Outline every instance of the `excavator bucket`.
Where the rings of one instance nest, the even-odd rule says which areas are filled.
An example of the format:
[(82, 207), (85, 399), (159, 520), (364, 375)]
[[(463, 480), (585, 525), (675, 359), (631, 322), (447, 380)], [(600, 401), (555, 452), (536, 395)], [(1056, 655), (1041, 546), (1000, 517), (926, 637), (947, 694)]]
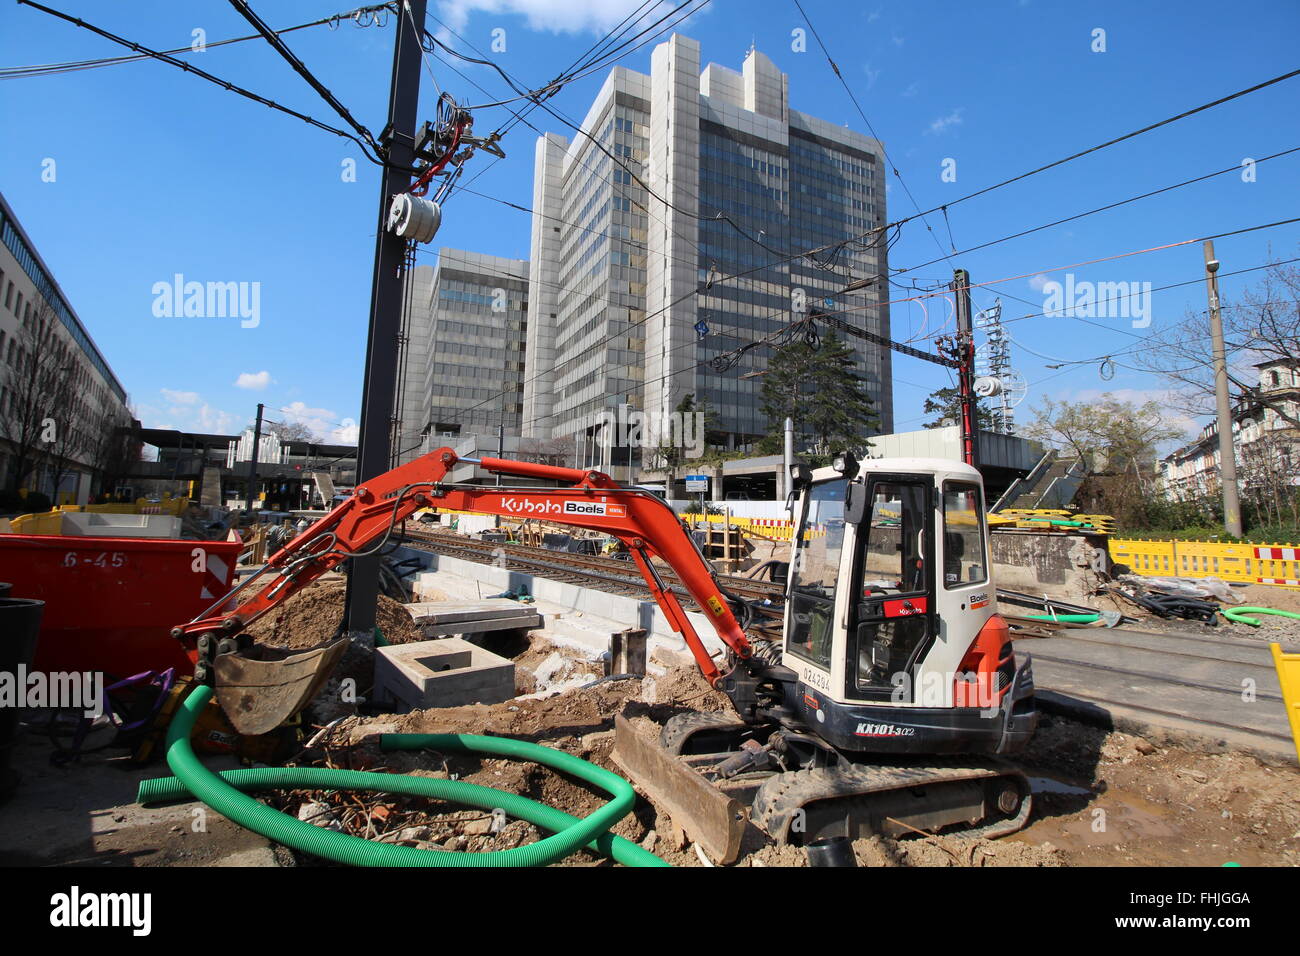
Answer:
[(339, 637), (308, 651), (289, 651), (255, 645), (246, 652), (217, 655), (215, 660), (216, 698), (237, 732), (250, 736), (268, 733), (299, 712), (315, 696), (345, 652), (348, 642), (345, 637)]

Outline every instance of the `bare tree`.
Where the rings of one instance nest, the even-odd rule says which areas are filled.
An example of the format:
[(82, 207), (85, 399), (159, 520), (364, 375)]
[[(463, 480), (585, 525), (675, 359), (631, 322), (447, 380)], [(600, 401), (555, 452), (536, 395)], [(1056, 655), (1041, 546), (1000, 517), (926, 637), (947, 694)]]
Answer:
[(562, 467), (567, 466), (573, 451), (572, 443), (550, 438), (523, 438), (519, 441), (517, 454), (520, 460)]
[[(289, 442), (293, 441), (314, 443), (318, 443), (321, 441), (307, 425), (301, 422), (282, 422), (264, 421), (262, 430), (264, 434), (273, 434), (283, 442)], [(247, 428), (252, 429), (251, 423)]]
[(40, 463), (50, 459), (63, 443), (73, 441), (75, 360), (66, 344), (60, 341), (55, 330), (58, 320), (49, 304), (40, 299), (40, 304), (22, 324), (7, 347), (0, 371), (0, 434), (10, 458), (8, 474), (4, 476), (4, 490), (15, 491), (26, 484)]
[(98, 477), (100, 492), (111, 492), (120, 480), (132, 470), (132, 465), (140, 460), (142, 444), (137, 423), (129, 411), (106, 403), (92, 421), (92, 426), (88, 430), (91, 437), (85, 460)]
[(1289, 517), (1292, 524), (1297, 522), (1296, 489), (1292, 483), (1296, 470), (1297, 437), (1293, 429), (1279, 430), (1267, 427), (1267, 421), (1258, 421), (1255, 426), (1260, 430), (1255, 440), (1239, 444), (1239, 477), (1243, 501), (1254, 510), (1257, 522), (1264, 524), (1282, 524)]
[[(1300, 418), (1294, 406), (1295, 393), (1261, 391), (1252, 365), (1273, 360), (1296, 361), (1300, 354), (1300, 265), (1270, 265), (1257, 285), (1245, 291), (1238, 302), (1223, 301), (1221, 308), (1225, 343), (1229, 354), (1228, 366), (1229, 388), (1233, 403), (1269, 407), (1292, 427), (1300, 427)], [(1194, 415), (1212, 414), (1216, 408), (1208, 312), (1204, 311), (1189, 312), (1184, 321), (1151, 336), (1151, 347), (1133, 355), (1137, 363), (1166, 379), (1173, 386), (1173, 398), (1180, 409)]]

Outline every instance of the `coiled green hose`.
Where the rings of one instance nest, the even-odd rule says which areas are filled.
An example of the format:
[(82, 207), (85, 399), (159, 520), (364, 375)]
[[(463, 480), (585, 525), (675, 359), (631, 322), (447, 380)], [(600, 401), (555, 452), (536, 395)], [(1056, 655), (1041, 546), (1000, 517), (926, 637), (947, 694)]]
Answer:
[[(586, 845), (630, 866), (667, 866), (662, 860), (633, 843), (605, 832), (632, 809), (636, 794), (629, 783), (613, 773), (558, 750), (514, 739), (461, 734), (381, 735), (383, 749), (435, 749), (517, 758), (537, 762), (587, 781), (611, 794), (611, 800), (582, 820), (529, 799), (471, 783), (416, 776), (320, 768), (272, 768), (211, 773), (194, 755), (189, 740), (193, 724), (211, 697), (213, 688), (199, 685), (188, 696), (169, 725), (166, 760), (176, 777), (142, 781), (137, 798), (140, 803), (159, 802), (192, 795), (229, 819), (276, 842), (324, 859), (353, 865), (378, 866), (492, 867), (549, 865)], [(477, 853), (427, 850), (374, 842), (299, 821), (246, 795), (240, 791), (298, 787), (378, 791), (416, 795), (503, 812), (556, 832), (536, 843), (501, 851)]]

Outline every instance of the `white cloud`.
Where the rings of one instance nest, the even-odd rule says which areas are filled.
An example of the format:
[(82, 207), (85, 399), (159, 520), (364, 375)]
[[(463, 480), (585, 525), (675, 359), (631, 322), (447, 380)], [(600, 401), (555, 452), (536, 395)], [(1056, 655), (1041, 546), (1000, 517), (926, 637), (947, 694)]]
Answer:
[(868, 62), (864, 64), (864, 71), (867, 77), (867, 90), (872, 89), (882, 72), (880, 69), (872, 69), (872, 64)]
[[(529, 29), (556, 33), (605, 32), (618, 25), (642, 4), (644, 0), (439, 0), (438, 15), (452, 30), (463, 34), (471, 16), (476, 13), (523, 16)], [(634, 33), (657, 20), (677, 4), (660, 3), (654, 10), (647, 12)], [(485, 47), (487, 42), (474, 37), (466, 38), (477, 46)]]
[(941, 135), (951, 128), (962, 125), (963, 121), (962, 114), (965, 108), (955, 108), (947, 114), (937, 118), (931, 122), (927, 132), (931, 134)]
[(338, 444), (356, 444), (359, 433), (359, 427), (353, 418), (339, 418), (337, 413), (329, 409), (312, 407), (301, 401), (295, 401), (289, 405), (281, 408), (280, 413), (284, 422), (299, 423), (305, 426), (319, 439)]
[(1028, 284), (1034, 291), (1041, 292), (1048, 282), (1050, 281), (1046, 275), (1040, 273), (1033, 276), (1028, 280)]
[(240, 428), (240, 416), (235, 415), (213, 407), (205, 403), (199, 408), (198, 419), (199, 431), (217, 434), (226, 434), (233, 433)]
[(137, 408), (138, 416), (145, 427), (214, 434), (232, 434), (246, 423), (241, 416), (215, 407), (202, 399), (200, 393), (162, 388), (158, 390), (165, 407), (144, 403)]
[(359, 437), (359, 426), (352, 418), (344, 418), (340, 423), (330, 434), (330, 441), (337, 444), (357, 444)]
[(894, 46), (901, 47), (905, 44), (905, 38), (901, 35), (897, 33), (893, 33), (891, 36), (891, 41)]
[(909, 98), (915, 96), (919, 90), (919, 86), (917, 82), (913, 81), (901, 94), (902, 97)]
[(201, 399), (197, 392), (187, 391), (180, 391), (163, 388), (159, 390), (165, 400), (170, 403), (176, 405), (195, 405), (199, 403)]
[(269, 371), (264, 370), (256, 373), (241, 372), (234, 383), (235, 387), (251, 390), (263, 390), (268, 387), (272, 380)]

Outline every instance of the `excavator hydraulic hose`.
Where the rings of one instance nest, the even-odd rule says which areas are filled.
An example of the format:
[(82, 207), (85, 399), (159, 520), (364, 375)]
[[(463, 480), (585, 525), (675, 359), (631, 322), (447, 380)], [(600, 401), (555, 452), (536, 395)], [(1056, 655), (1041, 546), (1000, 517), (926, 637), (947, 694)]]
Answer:
[[(630, 866), (667, 866), (665, 862), (634, 843), (606, 832), (632, 809), (636, 793), (626, 780), (600, 767), (553, 748), (507, 738), (457, 734), (381, 735), (383, 749), (422, 749), (501, 756), (536, 762), (586, 781), (610, 794), (612, 799), (583, 819), (521, 796), (465, 782), (406, 775), (321, 768), (290, 767), (211, 772), (196, 757), (189, 742), (193, 724), (212, 696), (212, 687), (199, 685), (189, 694), (171, 722), (167, 737), (167, 761), (175, 777), (142, 781), (137, 798), (140, 803), (166, 802), (193, 796), (232, 821), (281, 844), (321, 858), (352, 865), (379, 866), (492, 867), (548, 865), (586, 846)], [(240, 792), (295, 788), (353, 790), (406, 794), (504, 812), (508, 816), (526, 820), (554, 834), (537, 842), (506, 850), (480, 853), (428, 850), (370, 841), (297, 820)]]

